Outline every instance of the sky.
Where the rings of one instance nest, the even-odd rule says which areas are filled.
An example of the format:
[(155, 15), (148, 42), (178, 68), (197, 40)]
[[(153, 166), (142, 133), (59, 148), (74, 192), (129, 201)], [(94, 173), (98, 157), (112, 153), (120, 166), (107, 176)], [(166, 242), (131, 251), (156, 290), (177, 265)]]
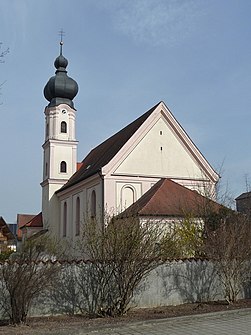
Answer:
[(209, 162), (221, 175), (221, 188), (233, 199), (248, 189), (251, 178), (250, 130), (251, 120), (251, 0), (42, 0), (0, 0), (0, 33), (1, 51), (9, 49), (0, 66), (0, 164), (0, 215), (8, 222), (15, 223), (17, 213), (37, 213), (41, 211), (42, 147), (44, 140), (44, 109), (47, 103), (43, 95), (43, 88), (55, 71), (53, 63), (59, 52), (60, 30), (65, 31), (63, 53), (69, 62), (67, 74), (78, 82), (79, 92), (74, 101), (77, 112), (78, 161), (82, 160), (91, 149), (141, 115), (162, 99)]

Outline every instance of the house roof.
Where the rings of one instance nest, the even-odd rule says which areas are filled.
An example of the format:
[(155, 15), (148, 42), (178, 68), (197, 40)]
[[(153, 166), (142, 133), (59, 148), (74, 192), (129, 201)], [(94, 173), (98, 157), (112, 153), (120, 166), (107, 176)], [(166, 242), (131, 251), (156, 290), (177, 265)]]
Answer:
[(101, 171), (101, 168), (105, 166), (119, 151), (131, 137), (147, 119), (161, 102), (160, 102), (154, 106), (141, 116), (118, 132), (109, 138), (92, 150), (90, 152), (84, 159), (81, 166), (78, 171), (76, 171), (66, 184), (55, 193), (57, 193), (68, 188), (85, 179)]
[(246, 192), (244, 193), (243, 193), (234, 200), (237, 200), (246, 199), (251, 197), (251, 192)]
[(20, 226), (20, 230), (21, 229), (25, 227), (39, 228), (43, 228), (42, 212), (41, 212), (35, 216), (30, 220), (26, 223), (24, 225)]
[(20, 227), (24, 226), (27, 223), (37, 215), (31, 214), (17, 214), (17, 228), (18, 226), (17, 232), (17, 236), (18, 240), (21, 240), (22, 238), (22, 233), (20, 229)]
[(3, 234), (7, 239), (8, 240), (15, 240), (15, 237), (9, 228), (7, 224), (3, 218), (4, 217), (0, 216), (0, 229)]
[(189, 189), (169, 179), (160, 179), (157, 183), (148, 190), (144, 195), (118, 216), (121, 217), (136, 215), (143, 216), (160, 216), (181, 217), (188, 214), (192, 214), (198, 217), (204, 213), (203, 210), (210, 208), (214, 212), (218, 212), (222, 206), (215, 202), (203, 196), (197, 192)]

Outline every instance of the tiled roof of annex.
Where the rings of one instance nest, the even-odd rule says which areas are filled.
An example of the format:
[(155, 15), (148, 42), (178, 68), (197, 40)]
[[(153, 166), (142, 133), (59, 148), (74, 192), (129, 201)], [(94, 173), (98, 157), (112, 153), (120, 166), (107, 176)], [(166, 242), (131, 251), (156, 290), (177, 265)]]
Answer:
[(145, 194), (118, 216), (120, 217), (135, 216), (160, 216), (179, 217), (183, 217), (188, 214), (191, 214), (199, 218), (205, 210), (211, 210), (217, 213), (223, 206), (195, 191), (187, 188), (169, 179), (160, 179), (157, 183), (152, 186)]
[(111, 160), (139, 128), (153, 112), (161, 102), (159, 102), (145, 113), (134, 121), (106, 140), (93, 149), (83, 160), (81, 166), (63, 187), (59, 189), (56, 193), (60, 192), (97, 173), (101, 171), (101, 168), (108, 164)]

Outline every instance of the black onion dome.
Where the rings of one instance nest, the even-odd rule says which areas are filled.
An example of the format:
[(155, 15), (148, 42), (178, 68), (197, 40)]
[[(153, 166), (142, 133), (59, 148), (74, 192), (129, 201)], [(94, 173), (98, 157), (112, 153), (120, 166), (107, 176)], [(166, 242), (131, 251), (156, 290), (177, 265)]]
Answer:
[(68, 64), (68, 61), (61, 53), (56, 59), (54, 63), (55, 68), (57, 69), (62, 68), (66, 68)]
[(68, 60), (63, 56), (61, 51), (59, 56), (55, 59), (54, 65), (56, 69), (55, 76), (51, 77), (47, 83), (44, 89), (44, 94), (45, 98), (49, 101), (49, 107), (53, 107), (58, 105), (64, 103), (68, 105), (74, 109), (73, 98), (77, 95), (78, 91), (78, 85), (76, 81), (69, 77), (68, 77), (67, 73), (66, 68), (68, 64)]

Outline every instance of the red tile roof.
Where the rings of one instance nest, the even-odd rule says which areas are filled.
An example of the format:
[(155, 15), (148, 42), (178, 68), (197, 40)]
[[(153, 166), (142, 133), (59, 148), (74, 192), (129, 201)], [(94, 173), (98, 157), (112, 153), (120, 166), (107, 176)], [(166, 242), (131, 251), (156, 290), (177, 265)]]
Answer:
[(85, 158), (82, 162), (82, 166), (80, 168), (69, 180), (63, 187), (56, 192), (57, 193), (91, 176), (96, 173), (101, 171), (101, 168), (105, 166), (119, 151), (132, 136), (146, 120), (152, 113), (161, 102), (159, 102), (140, 117), (112, 136), (92, 150)]
[(23, 229), (21, 228), (25, 227), (43, 228), (42, 212), (41, 212), (35, 216), (29, 221), (19, 228)]
[(121, 217), (133, 215), (146, 216), (160, 216), (181, 217), (190, 214), (199, 217), (203, 212), (202, 211), (209, 208), (217, 213), (223, 207), (215, 202), (201, 195), (197, 192), (189, 189), (169, 179), (161, 179), (137, 201), (119, 215)]
[(17, 214), (17, 236), (18, 240), (21, 240), (22, 238), (22, 230), (21, 232), (20, 227), (24, 226), (27, 223), (37, 215), (31, 214)]
[(77, 162), (77, 171), (80, 169), (83, 164), (82, 162)]

